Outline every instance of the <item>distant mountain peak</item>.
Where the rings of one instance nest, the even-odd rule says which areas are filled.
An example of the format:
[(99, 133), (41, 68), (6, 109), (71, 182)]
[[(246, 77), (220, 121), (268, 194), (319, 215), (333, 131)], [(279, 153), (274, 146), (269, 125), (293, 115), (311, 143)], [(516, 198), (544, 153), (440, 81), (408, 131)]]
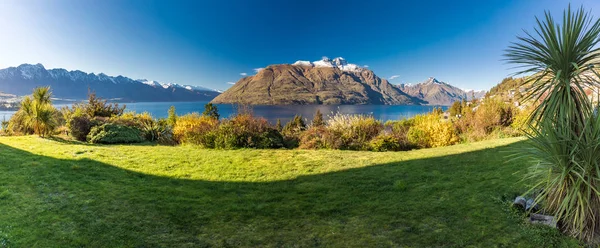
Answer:
[(42, 65), (44, 64), (39, 63), (35, 64), (31, 64), (25, 63), (26, 64), (22, 64), (17, 67), (17, 68), (21, 68), (30, 69), (30, 68), (37, 69), (44, 69), (46, 68)]
[(464, 90), (442, 81), (441, 81), (434, 77), (429, 77), (428, 79), (420, 83), (411, 85), (409, 84), (400, 84), (399, 87), (408, 94), (428, 102), (429, 104), (436, 105), (449, 105), (456, 101), (460, 101), (464, 99), (468, 100), (482, 98), (486, 91), (476, 91)]
[(351, 64), (341, 57), (330, 59), (325, 57), (315, 62), (305, 61), (298, 61), (292, 64), (280, 64), (270, 65), (255, 75), (242, 78), (222, 94), (213, 99), (212, 103), (239, 103), (263, 105), (309, 104), (386, 104), (390, 105), (397, 104), (423, 104), (421, 100), (408, 95), (384, 79), (379, 78), (371, 71), (355, 64)]
[(158, 82), (144, 79), (136, 80), (122, 76), (109, 76), (104, 73), (88, 73), (77, 70), (71, 71), (62, 68), (46, 69), (43, 65), (39, 64), (23, 64), (16, 67), (11, 67), (0, 70), (0, 91), (20, 95), (30, 94), (33, 88), (41, 86), (50, 86), (55, 96), (59, 98), (80, 99), (85, 99), (89, 89), (96, 91), (99, 96), (111, 99), (119, 99), (131, 101), (186, 101), (209, 100), (220, 93), (219, 91), (198, 86), (172, 84), (174, 83), (165, 84)]
[(309, 61), (305, 61), (299, 60), (292, 64), (293, 65), (305, 66), (320, 67), (326, 67), (337, 68), (343, 71), (359, 72), (364, 70), (366, 69), (355, 64), (351, 64), (346, 61), (343, 57), (337, 57), (332, 60), (327, 57), (324, 56), (321, 60), (311, 62)]
[(437, 78), (433, 77), (429, 77), (426, 81), (421, 84), (447, 84), (443, 82), (438, 80)]

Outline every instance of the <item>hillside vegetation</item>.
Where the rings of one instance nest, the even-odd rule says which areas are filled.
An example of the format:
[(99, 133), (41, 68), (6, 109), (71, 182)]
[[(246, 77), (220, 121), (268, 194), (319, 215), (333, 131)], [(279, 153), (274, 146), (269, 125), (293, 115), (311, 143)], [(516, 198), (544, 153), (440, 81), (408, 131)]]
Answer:
[(446, 147), (403, 152), (383, 153), (328, 150), (228, 150), (200, 149), (196, 146), (118, 145), (94, 145), (58, 139), (52, 140), (30, 136), (0, 137), (0, 247), (239, 247), (413, 247), (467, 246), (482, 247), (510, 246), (525, 247), (576, 247), (578, 243), (552, 229), (526, 224), (523, 214), (511, 210), (511, 200), (527, 188), (521, 178), (527, 167), (520, 161), (506, 162), (506, 155), (523, 147), (521, 138), (501, 139)]

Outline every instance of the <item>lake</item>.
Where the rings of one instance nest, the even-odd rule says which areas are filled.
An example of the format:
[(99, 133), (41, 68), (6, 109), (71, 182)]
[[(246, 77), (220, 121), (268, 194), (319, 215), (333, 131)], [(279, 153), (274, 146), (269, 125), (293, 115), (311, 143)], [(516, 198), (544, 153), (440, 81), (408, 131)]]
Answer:
[[(254, 115), (263, 117), (274, 123), (278, 118), (284, 123), (293, 118), (294, 115), (299, 114), (310, 120), (318, 108), (325, 117), (334, 113), (372, 115), (377, 119), (385, 121), (390, 120), (396, 120), (411, 117), (418, 114), (429, 112), (436, 106), (404, 105), (289, 105), (275, 106), (260, 105), (251, 107)], [(175, 106), (178, 115), (182, 115), (194, 112), (203, 112), (204, 106), (207, 102), (141, 102), (137, 103), (125, 103), (127, 111), (144, 112), (148, 112), (157, 118), (162, 118), (167, 117), (170, 106)], [(228, 117), (236, 113), (237, 109), (235, 105), (225, 104), (216, 104), (222, 118)], [(14, 113), (14, 111), (0, 111), (0, 120), (8, 120)], [(64, 104), (57, 104), (56, 107), (69, 106)], [(448, 108), (443, 106), (444, 111)]]

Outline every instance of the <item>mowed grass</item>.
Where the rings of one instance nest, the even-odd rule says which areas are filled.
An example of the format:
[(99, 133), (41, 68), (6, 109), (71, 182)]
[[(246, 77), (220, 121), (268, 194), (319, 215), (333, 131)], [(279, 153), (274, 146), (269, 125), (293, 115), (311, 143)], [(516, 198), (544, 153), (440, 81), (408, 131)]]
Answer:
[(523, 214), (510, 209), (511, 199), (528, 189), (522, 179), (527, 165), (522, 161), (507, 162), (506, 156), (525, 145), (520, 138), (502, 139), (440, 148), (387, 153), (317, 150), (211, 150), (190, 146), (171, 147), (151, 145), (98, 146), (30, 137), (0, 137), (0, 246), (15, 247), (433, 247), (448, 246), (497, 247), (508, 246), (527, 247), (578, 246), (577, 242), (552, 229), (526, 224)]

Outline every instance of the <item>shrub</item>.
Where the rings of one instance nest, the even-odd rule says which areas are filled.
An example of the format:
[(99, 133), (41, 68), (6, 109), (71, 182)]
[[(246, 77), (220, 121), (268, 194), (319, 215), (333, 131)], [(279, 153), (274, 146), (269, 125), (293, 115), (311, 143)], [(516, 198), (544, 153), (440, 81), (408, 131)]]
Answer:
[(451, 106), (449, 109), (449, 112), (450, 116), (454, 117), (462, 114), (462, 108), (463, 106), (461, 101), (455, 101)]
[(117, 124), (107, 123), (100, 126), (93, 127), (87, 137), (89, 142), (94, 143), (109, 144), (132, 143), (138, 143), (143, 141), (141, 131), (135, 128)]
[(92, 117), (90, 118), (97, 117), (109, 117), (122, 115), (125, 109), (125, 106), (120, 107), (118, 103), (109, 104), (106, 100), (97, 97), (95, 93), (92, 92), (88, 94), (88, 99), (87, 103), (82, 103), (74, 105), (74, 108), (81, 108), (87, 116)]
[(501, 100), (493, 98), (486, 98), (477, 108), (472, 119), (472, 126), (474, 130), (482, 133), (487, 134), (491, 133), (496, 127), (501, 126), (505, 127), (510, 125), (512, 123), (513, 111), (513, 107), (504, 103)]
[(218, 112), (218, 110), (216, 106), (211, 103), (209, 103), (205, 105), (205, 109), (202, 115), (208, 117), (213, 118), (218, 120), (220, 116)]
[(396, 151), (405, 150), (405, 146), (403, 146), (403, 142), (396, 137), (393, 136), (388, 134), (377, 135), (374, 139), (371, 140), (369, 145), (372, 151), (384, 152), (387, 151)]
[(414, 125), (414, 120), (415, 119), (411, 118), (409, 119), (405, 119), (397, 121), (387, 121), (384, 125), (386, 133), (390, 133), (396, 136), (406, 136), (407, 133), (410, 128), (410, 127)]
[(514, 111), (517, 113), (514, 113), (513, 120), (510, 126), (514, 129), (520, 131), (529, 131), (530, 126), (528, 125), (529, 121), (529, 116), (530, 118), (533, 108), (534, 107), (529, 107), (527, 108)]
[(342, 145), (332, 144), (331, 140), (327, 138), (331, 135), (330, 134), (325, 126), (313, 126), (305, 131), (300, 135), (299, 148), (304, 149), (318, 149), (331, 148), (335, 146), (340, 146)]
[(75, 116), (70, 118), (70, 120), (67, 126), (68, 129), (71, 136), (77, 140), (82, 141), (86, 141), (87, 136), (89, 133), (92, 127), (92, 123), (90, 119), (86, 116)]
[(407, 134), (408, 141), (416, 146), (424, 148), (446, 146), (456, 144), (459, 140), (456, 130), (451, 122), (443, 120), (441, 114), (435, 113), (430, 113), (428, 114), (418, 115), (413, 118), (413, 124), (410, 128)]
[(138, 114), (134, 112), (126, 112), (122, 114), (117, 116), (113, 116), (108, 119), (108, 122), (125, 126), (134, 127), (138, 129), (142, 129), (148, 125), (152, 125), (155, 121), (153, 117), (147, 112), (145, 112)]
[(361, 115), (348, 115), (337, 113), (327, 121), (327, 129), (330, 135), (338, 139), (334, 144), (332, 139), (327, 139), (329, 148), (340, 149), (363, 150), (369, 150), (369, 141), (378, 135), (383, 130), (383, 126), (380, 121), (377, 120), (371, 116)]
[(312, 121), (312, 126), (324, 126), (325, 124), (325, 120), (324, 122), (323, 116), (320, 110), (318, 109), (317, 109)]
[(283, 146), (283, 136), (263, 118), (257, 118), (249, 114), (239, 114), (222, 122), (215, 134), (215, 147), (218, 148), (232, 149), (237, 148), (278, 148)]
[(168, 123), (168, 119), (160, 119), (153, 121), (149, 122), (145, 122), (141, 130), (144, 138), (149, 141), (155, 141), (160, 144), (169, 145), (173, 145), (177, 143), (174, 138), (172, 128)]
[(415, 148), (415, 145), (411, 143), (408, 139), (408, 132), (414, 124), (414, 119), (406, 119), (398, 121), (389, 121), (385, 123), (384, 128), (384, 133), (379, 136), (385, 135), (391, 137), (386, 139), (389, 141), (393, 138), (394, 141), (398, 143), (398, 150), (409, 150)]
[(167, 121), (168, 119), (168, 124), (172, 127), (174, 127), (177, 121), (178, 116), (177, 116), (175, 107), (173, 106), (171, 106), (168, 111), (168, 116)]
[(293, 119), (287, 123), (283, 128), (281, 132), (284, 138), (285, 147), (290, 148), (294, 148), (299, 146), (301, 133), (306, 130), (306, 125), (301, 115), (295, 115)]
[(9, 124), (9, 121), (3, 120), (0, 124), (0, 130), (4, 131), (2, 132), (7, 132)]
[(280, 132), (283, 130), (283, 125), (282, 127), (281, 120), (279, 119), (277, 119), (275, 127), (276, 130)]
[(218, 127), (219, 121), (215, 119), (199, 115), (198, 113), (193, 113), (178, 117), (177, 121), (173, 129), (173, 133), (176, 141), (180, 143), (186, 143), (199, 145), (210, 148), (214, 147), (215, 132)]

